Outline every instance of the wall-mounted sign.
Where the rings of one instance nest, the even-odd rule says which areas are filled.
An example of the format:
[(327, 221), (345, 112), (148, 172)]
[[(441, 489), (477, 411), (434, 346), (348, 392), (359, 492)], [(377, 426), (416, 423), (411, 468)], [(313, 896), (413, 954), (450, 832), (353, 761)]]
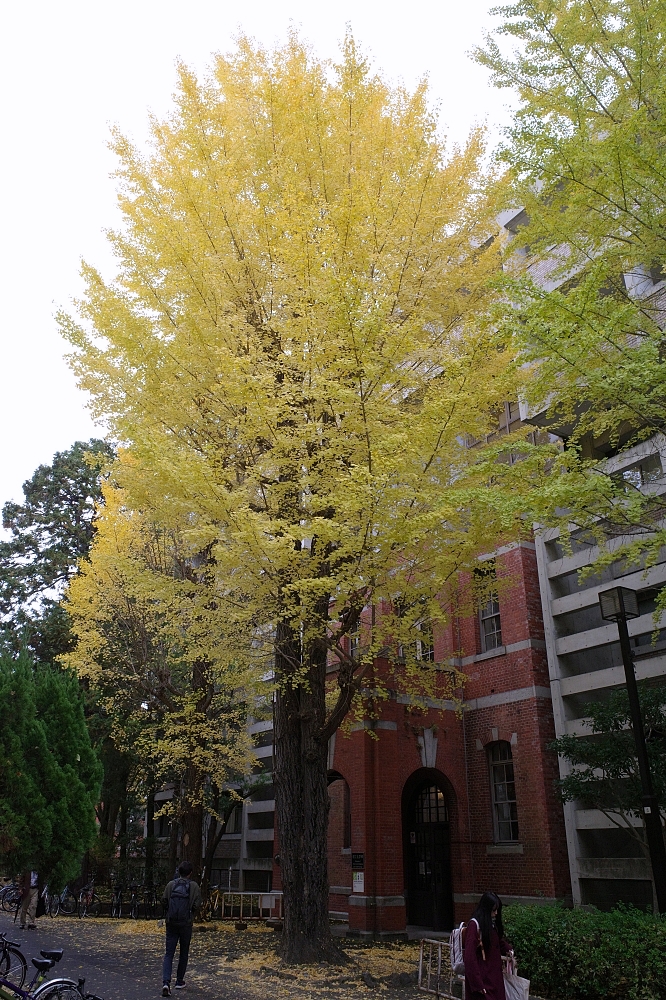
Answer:
[(364, 893), (364, 872), (360, 871), (355, 871), (352, 873), (353, 885), (353, 892), (358, 893)]
[(360, 871), (364, 870), (364, 853), (352, 853), (351, 858), (351, 863), (352, 871)]

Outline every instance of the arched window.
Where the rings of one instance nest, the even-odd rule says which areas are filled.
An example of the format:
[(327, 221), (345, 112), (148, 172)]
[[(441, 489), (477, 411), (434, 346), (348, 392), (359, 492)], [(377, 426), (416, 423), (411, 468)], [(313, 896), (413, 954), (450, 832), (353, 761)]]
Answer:
[(495, 841), (500, 843), (519, 841), (519, 834), (515, 786), (514, 769), (510, 744), (505, 741), (499, 741), (492, 744), (489, 749), (489, 756), (494, 832)]
[(416, 824), (447, 822), (448, 816), (444, 794), (438, 786), (432, 785), (421, 790), (418, 794), (415, 801), (415, 811), (414, 820)]

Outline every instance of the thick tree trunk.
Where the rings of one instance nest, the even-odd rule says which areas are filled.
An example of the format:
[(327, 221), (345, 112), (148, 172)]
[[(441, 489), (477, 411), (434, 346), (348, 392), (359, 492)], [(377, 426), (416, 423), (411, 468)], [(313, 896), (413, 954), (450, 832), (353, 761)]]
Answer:
[(288, 680), (300, 658), (300, 642), (289, 634), (285, 626), (279, 626), (276, 645), (276, 669), (277, 691), (274, 708), (275, 746), (275, 789), (281, 872), (284, 896), (284, 928), (280, 938), (279, 951), (284, 961), (293, 964), (327, 961), (344, 962), (345, 956), (332, 941), (328, 915), (327, 834), (329, 799), (327, 789), (327, 741), (322, 737), (325, 715), (326, 650), (324, 643), (316, 644), (309, 657), (306, 686), (291, 686)]

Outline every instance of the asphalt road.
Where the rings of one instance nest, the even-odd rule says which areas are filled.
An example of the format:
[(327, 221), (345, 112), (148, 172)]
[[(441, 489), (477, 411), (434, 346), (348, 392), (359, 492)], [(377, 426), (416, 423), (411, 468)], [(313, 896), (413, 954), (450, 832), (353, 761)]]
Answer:
[[(163, 936), (153, 935), (147, 941), (136, 936), (128, 937), (126, 945), (104, 927), (105, 922), (88, 918), (84, 920), (60, 916), (56, 918), (41, 917), (36, 931), (20, 931), (12, 916), (0, 911), (0, 930), (6, 932), (10, 940), (21, 942), (21, 949), (28, 960), (29, 976), (35, 971), (29, 959), (39, 956), (40, 949), (64, 948), (63, 958), (49, 973), (48, 978), (59, 976), (71, 977), (75, 981), (85, 976), (85, 989), (107, 1000), (149, 1000), (161, 996), (161, 965), (163, 953)], [(175, 992), (176, 997), (206, 997), (212, 1000), (242, 1000), (243, 995), (231, 972), (224, 982), (213, 978), (204, 986), (186, 978), (186, 990)], [(197, 941), (193, 941), (190, 966), (192, 970), (201, 965), (202, 955), (198, 955)]]

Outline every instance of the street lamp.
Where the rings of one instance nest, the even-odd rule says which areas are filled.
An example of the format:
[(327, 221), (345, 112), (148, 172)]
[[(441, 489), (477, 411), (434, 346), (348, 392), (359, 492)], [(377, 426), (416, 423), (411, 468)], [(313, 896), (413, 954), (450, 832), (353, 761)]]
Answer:
[(602, 619), (617, 622), (625, 675), (642, 789), (642, 808), (657, 900), (658, 909), (661, 914), (666, 913), (666, 848), (663, 835), (658, 802), (653, 790), (637, 685), (627, 626), (627, 619), (639, 617), (639, 612), (636, 591), (619, 586), (598, 593)]

